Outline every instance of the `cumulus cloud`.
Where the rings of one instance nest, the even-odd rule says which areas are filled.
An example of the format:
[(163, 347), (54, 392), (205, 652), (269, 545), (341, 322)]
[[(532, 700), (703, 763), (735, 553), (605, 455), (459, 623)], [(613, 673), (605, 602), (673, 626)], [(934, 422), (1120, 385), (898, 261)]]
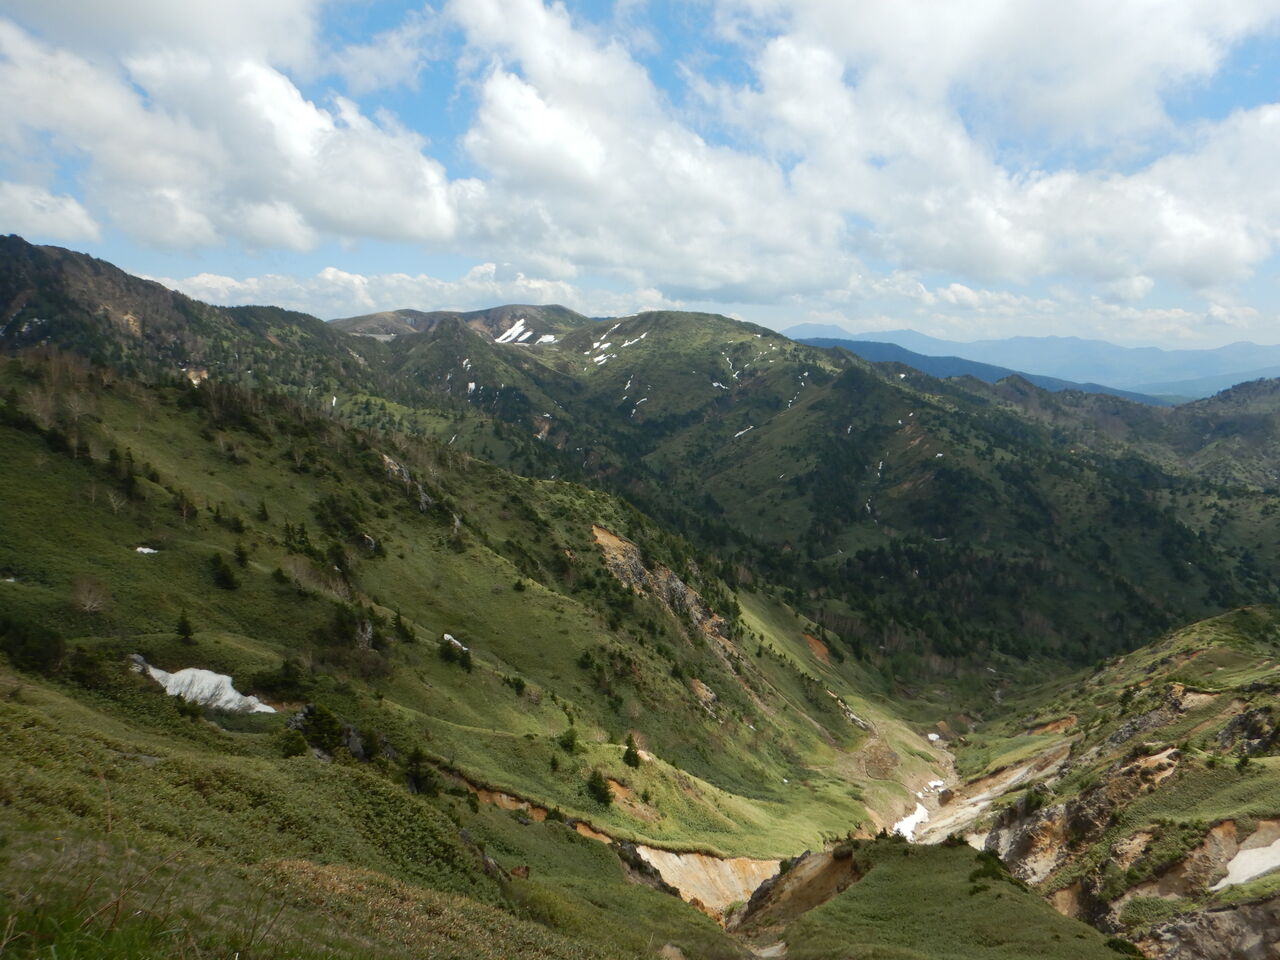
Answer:
[(428, 7), (411, 11), (397, 27), (379, 34), (366, 44), (352, 44), (334, 53), (332, 61), (333, 70), (342, 76), (352, 94), (363, 94), (382, 89), (400, 86), (417, 89), (419, 75), (428, 62), (428, 46), (439, 31), (440, 21)]
[(0, 220), (6, 230), (34, 238), (64, 241), (97, 240), (100, 236), (100, 228), (85, 208), (73, 197), (66, 195), (55, 195), (43, 188), (35, 185), (6, 182), (0, 182)]
[(442, 165), (425, 152), (425, 139), (388, 117), (369, 118), (348, 100), (337, 96), (324, 106), (306, 99), (288, 76), (260, 62), (165, 52), (129, 57), (122, 73), (42, 43), (17, 27), (0, 21), (0, 143), (10, 151), (37, 150), (41, 137), (51, 137), (64, 152), (86, 160), (85, 191), (91, 204), (128, 232), (153, 244), (180, 247), (212, 245), (234, 237), (253, 247), (310, 248), (321, 234), (424, 243), (446, 240), (458, 231), (458, 203), (483, 192), (473, 181), (450, 181)]
[(291, 67), (304, 67), (315, 61), (316, 20), (323, 0), (150, 0), (113, 0), (109, 3), (74, 0), (6, 0), (6, 14), (63, 46), (88, 54), (107, 57), (178, 50), (199, 50), (210, 56), (245, 58)]
[[(124, 2), (105, 8), (62, 0), (12, 0), (0, 25), (0, 179), (16, 184), (80, 181), (66, 198), (5, 188), (8, 208), (42, 216), (66, 237), (95, 237), (99, 222), (159, 247), (305, 251), (329, 240), (399, 242), (511, 268), (449, 282), (409, 276), (399, 303), (392, 275), (199, 280), (229, 297), (277, 298), (324, 314), (326, 289), (351, 312), (384, 306), (553, 298), (608, 313), (599, 285), (657, 292), (673, 301), (884, 317), (891, 325), (1044, 322), (1112, 323), (1125, 330), (1173, 331), (1183, 324), (1258, 326), (1230, 293), (1274, 259), (1280, 238), (1280, 105), (1258, 105), (1209, 122), (1177, 124), (1165, 107), (1170, 96), (1212, 79), (1242, 41), (1280, 23), (1280, 0), (1192, 0), (1153, 7), (1100, 0), (977, 0), (963, 4), (908, 4), (886, 0), (713, 0), (701, 6), (742, 58), (728, 81), (698, 74), (696, 54), (660, 83), (646, 65), (658, 49), (641, 2), (618, 3), (606, 23), (589, 23), (570, 5), (539, 0), (445, 0), (439, 11), (414, 6), (393, 29), (334, 51), (324, 50), (321, 0)], [(452, 85), (420, 91), (401, 119), (377, 106), (379, 90), (415, 88), (425, 67), (448, 54)], [(452, 109), (448, 142), (429, 142), (421, 121)], [(1038, 291), (1051, 283), (1068, 292), (1048, 307)], [(1182, 298), (1181, 314), (1142, 308)], [(446, 159), (475, 176), (451, 175)]]
[(527, 276), (494, 263), (482, 263), (455, 280), (401, 273), (365, 275), (328, 267), (309, 277), (269, 275), (238, 279), (209, 272), (181, 279), (157, 278), (160, 282), (203, 301), (224, 305), (273, 303), (329, 319), (400, 308), (469, 310), (505, 303), (560, 304), (588, 315), (619, 315), (654, 309), (681, 309), (682, 305), (651, 288), (615, 292), (580, 288), (568, 282)]

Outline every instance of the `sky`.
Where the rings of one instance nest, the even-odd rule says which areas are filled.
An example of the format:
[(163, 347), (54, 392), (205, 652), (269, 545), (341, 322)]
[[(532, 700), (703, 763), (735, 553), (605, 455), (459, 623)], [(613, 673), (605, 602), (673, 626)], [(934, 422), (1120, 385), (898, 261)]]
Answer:
[(853, 333), (908, 328), (957, 341), (1017, 335), (1071, 335), (1174, 348), (1280, 342), (1280, 0), (487, 0), (442, 0), (428, 5), (360, 0), (0, 0), (0, 231), (87, 252), (216, 304), (275, 303), (332, 318), (395, 308), (468, 309), (507, 303), (560, 303), (595, 317), (656, 308), (711, 310), (781, 329), (806, 321), (838, 325)]

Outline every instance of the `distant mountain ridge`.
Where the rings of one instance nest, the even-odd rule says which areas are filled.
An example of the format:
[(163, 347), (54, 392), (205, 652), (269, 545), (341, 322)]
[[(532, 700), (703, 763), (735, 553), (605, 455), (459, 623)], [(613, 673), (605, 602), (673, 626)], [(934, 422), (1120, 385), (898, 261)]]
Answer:
[(937, 357), (916, 353), (896, 344), (872, 341), (825, 338), (807, 338), (799, 341), (810, 345), (828, 348), (842, 348), (871, 362), (898, 362), (938, 378), (970, 376), (987, 383), (996, 383), (1010, 376), (1020, 377), (1040, 388), (1053, 392), (1069, 390), (1118, 396), (1135, 402), (1158, 406), (1170, 406), (1171, 402), (1160, 397), (1119, 389), (1095, 383), (1078, 383), (1053, 377), (1032, 374), (953, 356)]
[(1154, 347), (1125, 347), (1103, 341), (1069, 337), (1018, 337), (961, 342), (936, 338), (910, 330), (875, 331), (853, 334), (833, 325), (801, 324), (781, 331), (793, 339), (834, 338), (891, 343), (926, 356), (951, 356), (1075, 382), (1089, 382), (1146, 393), (1179, 394), (1191, 397), (1206, 396), (1230, 385), (1268, 375), (1265, 371), (1280, 366), (1280, 347), (1240, 342), (1213, 349), (1170, 350)]
[(513, 339), (533, 339), (548, 335), (555, 336), (591, 322), (588, 318), (560, 305), (540, 305), (511, 304), (472, 311), (422, 311), (414, 309), (400, 309), (331, 320), (332, 327), (348, 333), (384, 339), (432, 330), (444, 320), (458, 320), (477, 332), (497, 338), (523, 320), (526, 325)]

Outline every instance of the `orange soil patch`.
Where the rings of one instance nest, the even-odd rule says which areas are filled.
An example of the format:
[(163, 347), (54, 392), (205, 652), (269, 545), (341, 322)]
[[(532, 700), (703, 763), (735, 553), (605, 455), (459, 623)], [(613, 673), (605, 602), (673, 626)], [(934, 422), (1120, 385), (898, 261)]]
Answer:
[(546, 809), (504, 793), (480, 788), (475, 790), (478, 800), (484, 803), (509, 811), (521, 811), (527, 813), (530, 819), (539, 822), (545, 821), (547, 814)]
[(573, 825), (574, 830), (580, 835), (607, 844), (612, 843), (612, 838), (605, 834), (595, 830), (588, 825), (581, 821), (575, 821)]
[(1028, 735), (1035, 735), (1064, 732), (1075, 727), (1079, 719), (1074, 715), (1069, 715), (1057, 720), (1045, 723), (1033, 728), (1028, 731)]
[(829, 665), (830, 663), (828, 647), (824, 642), (808, 633), (801, 634), (807, 643), (812, 654), (820, 661), (824, 664)]

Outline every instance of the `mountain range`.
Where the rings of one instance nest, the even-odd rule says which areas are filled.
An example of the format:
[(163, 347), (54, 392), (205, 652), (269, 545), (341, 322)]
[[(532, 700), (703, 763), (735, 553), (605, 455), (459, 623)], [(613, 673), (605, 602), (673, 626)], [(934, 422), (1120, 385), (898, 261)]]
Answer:
[(1124, 347), (1102, 341), (1070, 337), (1020, 337), (964, 342), (939, 339), (909, 330), (878, 331), (852, 335), (842, 327), (826, 324), (803, 324), (786, 328), (784, 334), (795, 339), (844, 339), (890, 343), (930, 357), (956, 357), (1033, 374), (1082, 383), (1095, 383), (1148, 395), (1192, 399), (1205, 397), (1238, 383), (1280, 375), (1280, 345), (1269, 346), (1240, 342), (1213, 349), (1163, 349), (1155, 347)]
[(510, 305), (472, 312), (404, 310), (331, 322), (278, 308), (205, 305), (80, 253), (0, 239), (0, 527), (0, 820), (6, 828), (0, 926), (15, 956), (622, 957), (876, 956), (914, 958), (1248, 957), (1280, 914), (1280, 734), (1272, 717), (1280, 706), (1280, 381), (1249, 382), (1194, 403), (1161, 407), (1076, 388), (1049, 391), (1019, 375), (936, 377), (892, 358), (877, 362), (716, 315), (658, 311), (598, 320), (558, 307)]

